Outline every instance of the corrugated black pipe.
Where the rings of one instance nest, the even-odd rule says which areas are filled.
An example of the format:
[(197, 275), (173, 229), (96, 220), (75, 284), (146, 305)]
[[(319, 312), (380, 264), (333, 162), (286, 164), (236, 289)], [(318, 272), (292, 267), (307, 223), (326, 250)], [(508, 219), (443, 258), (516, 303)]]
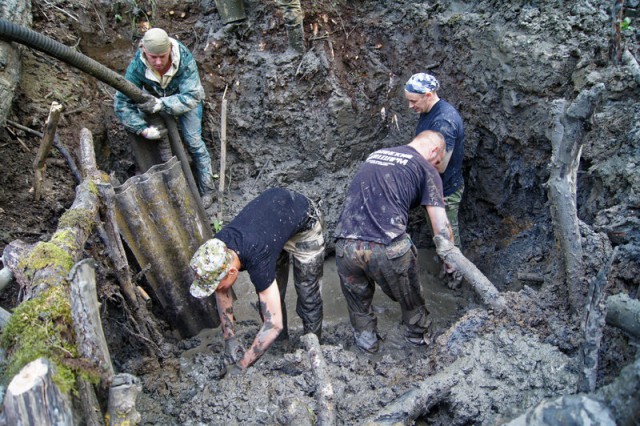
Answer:
[(43, 52), (75, 67), (93, 76), (124, 94), (135, 102), (140, 103), (145, 101), (145, 97), (142, 90), (127, 80), (122, 76), (94, 60), (46, 36), (22, 26), (15, 24), (0, 18), (0, 39), (10, 42), (16, 42)]
[[(140, 103), (146, 101), (142, 90), (119, 74), (96, 61), (46, 36), (24, 27), (0, 18), (0, 39), (9, 42), (16, 42), (52, 56), (89, 74), (119, 91), (135, 102)], [(169, 135), (172, 148), (175, 154), (181, 162), (181, 167), (191, 191), (199, 202), (201, 212), (204, 212), (198, 190), (188, 163), (185, 159), (187, 158), (178, 132), (172, 131)]]

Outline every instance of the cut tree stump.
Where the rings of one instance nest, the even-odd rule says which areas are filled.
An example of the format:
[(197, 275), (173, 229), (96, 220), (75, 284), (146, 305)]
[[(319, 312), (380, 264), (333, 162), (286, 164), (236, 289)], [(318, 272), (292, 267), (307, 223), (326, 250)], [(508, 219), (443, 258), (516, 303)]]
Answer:
[(71, 403), (67, 395), (62, 393), (52, 379), (52, 367), (48, 360), (40, 358), (26, 365), (12, 380), (7, 389), (4, 401), (4, 411), (8, 425), (67, 426), (74, 425), (71, 407)]
[(139, 424), (141, 420), (141, 416), (137, 411), (135, 406), (137, 395), (141, 392), (142, 387), (138, 378), (129, 374), (123, 373), (115, 376), (112, 382), (109, 392), (109, 401), (106, 419), (109, 426), (130, 426)]

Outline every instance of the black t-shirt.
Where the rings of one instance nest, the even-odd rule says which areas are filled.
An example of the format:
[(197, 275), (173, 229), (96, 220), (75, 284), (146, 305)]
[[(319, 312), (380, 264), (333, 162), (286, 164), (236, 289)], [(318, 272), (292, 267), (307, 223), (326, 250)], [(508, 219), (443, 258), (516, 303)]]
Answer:
[(228, 248), (236, 252), (240, 260), (242, 270), (248, 271), (252, 282), (259, 293), (269, 287), (275, 279), (276, 271), (276, 262), (286, 243), (292, 236), (304, 230), (308, 220), (309, 200), (303, 195), (285, 188), (274, 188), (267, 190), (246, 205), (230, 223), (222, 228), (215, 236), (226, 244)]
[(433, 206), (444, 207), (441, 179), (436, 169), (428, 162), (412, 147), (406, 145), (397, 147), (382, 149), (372, 153), (360, 167), (350, 186), (336, 230), (336, 238), (357, 239), (387, 244), (406, 232), (409, 210), (419, 206)]

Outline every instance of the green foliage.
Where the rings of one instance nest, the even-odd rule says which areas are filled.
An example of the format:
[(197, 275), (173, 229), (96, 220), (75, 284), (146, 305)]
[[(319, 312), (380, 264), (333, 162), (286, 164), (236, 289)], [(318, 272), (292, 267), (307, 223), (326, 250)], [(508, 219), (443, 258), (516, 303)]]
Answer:
[(221, 230), (223, 225), (223, 221), (222, 220), (214, 219), (212, 223), (214, 232), (214, 234), (216, 234)]
[(625, 17), (620, 24), (620, 29), (623, 31), (631, 31), (635, 29), (632, 24), (632, 21), (630, 17)]
[(7, 383), (27, 364), (41, 357), (48, 359), (55, 365), (53, 379), (63, 392), (69, 392), (73, 389), (77, 372), (73, 367), (74, 359), (78, 356), (73, 335), (71, 312), (66, 286), (60, 285), (50, 288), (31, 300), (25, 301), (16, 308), (1, 336), (0, 343), (7, 351), (8, 357), (2, 371), (2, 382)]

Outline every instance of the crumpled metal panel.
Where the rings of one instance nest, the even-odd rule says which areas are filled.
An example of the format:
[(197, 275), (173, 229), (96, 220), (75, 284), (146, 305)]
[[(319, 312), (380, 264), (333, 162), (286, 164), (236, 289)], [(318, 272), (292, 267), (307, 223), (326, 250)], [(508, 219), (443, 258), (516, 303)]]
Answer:
[(183, 337), (193, 336), (205, 328), (213, 328), (219, 326), (219, 319), (215, 306), (214, 296), (204, 299), (198, 299), (190, 295), (189, 288), (194, 278), (189, 262), (192, 255), (202, 243), (211, 237), (212, 233), (207, 221), (202, 215), (195, 198), (190, 191), (178, 160), (174, 157), (167, 162), (153, 166), (143, 174), (128, 179), (123, 185), (114, 188), (116, 196), (116, 215), (121, 234), (133, 253), (140, 267), (146, 270), (145, 275), (172, 326)]

